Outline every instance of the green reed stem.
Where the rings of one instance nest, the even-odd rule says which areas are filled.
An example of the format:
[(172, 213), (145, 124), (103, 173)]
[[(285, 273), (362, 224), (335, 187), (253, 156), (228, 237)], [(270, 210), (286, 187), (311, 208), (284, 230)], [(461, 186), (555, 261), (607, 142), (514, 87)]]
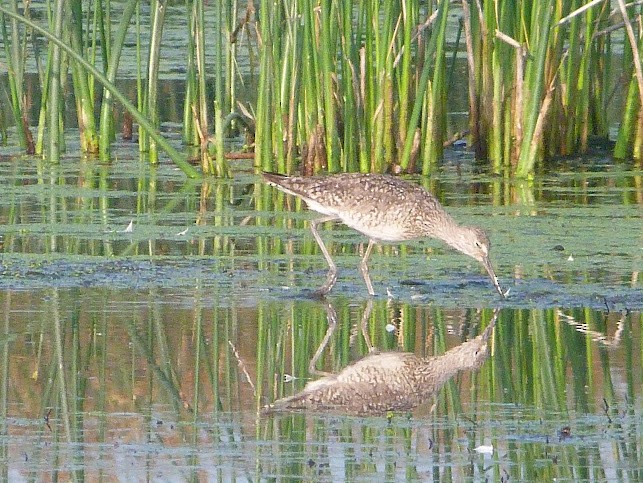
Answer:
[(594, 26), (597, 24), (594, 13), (595, 9), (589, 9), (584, 17), (585, 23), (584, 40), (583, 51), (580, 58), (579, 69), (576, 77), (577, 82), (570, 85), (577, 85), (577, 89), (570, 89), (573, 102), (571, 105), (576, 106), (576, 114), (575, 119), (567, 121), (573, 126), (569, 131), (574, 135), (572, 139), (568, 139), (567, 146), (572, 147), (572, 152), (575, 152), (579, 144), (582, 152), (587, 149), (588, 138), (592, 127), (592, 122), (589, 104), (591, 102), (592, 70), (600, 62), (600, 58), (596, 58), (593, 54), (594, 49), (592, 48), (593, 34)]
[(195, 35), (193, 35), (195, 20), (195, 4), (193, 3), (191, 10), (191, 16), (187, 26), (188, 31), (187, 34), (188, 43), (187, 48), (187, 59), (185, 85), (185, 95), (183, 109), (182, 138), (184, 143), (188, 145), (199, 145), (200, 142), (195, 124), (196, 120), (194, 116), (193, 108), (196, 102), (196, 95), (197, 89), (195, 53), (196, 49), (195, 44)]
[[(255, 141), (256, 145), (254, 165), (268, 171), (273, 170), (272, 155), (271, 130), (271, 121), (270, 117), (271, 103), (270, 79), (272, 75), (271, 34), (270, 23), (266, 20), (262, 20), (260, 26), (261, 47), (260, 60), (260, 72), (258, 90), (256, 124)], [(273, 4), (267, 0), (262, 0), (260, 4), (260, 12), (268, 18)]]
[[(496, 17), (494, 2), (485, 2), (484, 6), (485, 16), (485, 23), (488, 29), (487, 38), (488, 48), (485, 53), (489, 58), (490, 63), (484, 75), (484, 81), (492, 96), (485, 99), (485, 111), (487, 111), (488, 134), (487, 143), (489, 156), (493, 163), (495, 172), (499, 172), (504, 153), (503, 116), (502, 90), (507, 79), (509, 86), (513, 82), (520, 85), (524, 80), (517, 75), (513, 80), (504, 72), (503, 65), (511, 64), (511, 55), (507, 53), (506, 49), (494, 35), (492, 26), (498, 25), (500, 27), (511, 28), (509, 16), (505, 15), (498, 19)], [(522, 106), (510, 115), (520, 120), (522, 114)], [(520, 57), (515, 61), (520, 62)]]
[(111, 18), (111, 0), (106, 0), (96, 0), (95, 8), (99, 10), (97, 13), (97, 21), (98, 25), (97, 29), (101, 47), (101, 60), (103, 63), (103, 71), (106, 72), (109, 65), (109, 59), (112, 55), (112, 36), (111, 27), (112, 23)]
[(295, 161), (297, 142), (297, 128), (299, 117), (300, 87), (302, 82), (301, 69), (301, 57), (302, 53), (303, 37), (296, 14), (296, 4), (292, 4), (289, 13), (289, 19), (287, 23), (287, 46), (291, 53), (291, 62), (284, 66), (281, 85), (282, 89), (281, 99), (288, 106), (287, 117), (287, 122), (285, 128), (285, 157), (283, 169), (284, 172), (292, 172)]
[[(144, 113), (154, 127), (158, 130), (159, 124), (159, 119), (157, 102), (158, 90), (158, 78), (160, 59), (161, 44), (165, 15), (167, 8), (167, 0), (153, 0), (150, 7), (152, 11), (150, 41), (148, 52), (147, 77), (147, 86), (145, 91), (144, 106)], [(148, 151), (150, 164), (158, 164), (158, 154), (157, 141), (153, 138), (148, 140), (148, 136), (141, 133), (140, 140), (140, 149), (143, 151)]]
[[(201, 171), (205, 174), (210, 174), (214, 172), (211, 158), (207, 150), (207, 141), (206, 137), (209, 132), (207, 92), (205, 65), (205, 21), (202, 0), (195, 0), (193, 7), (193, 24), (194, 38), (196, 75), (195, 84), (196, 89), (195, 94), (195, 101), (193, 105), (195, 120), (198, 125), (201, 135), (205, 137), (200, 140)], [(221, 51), (217, 51), (218, 57)]]
[(226, 0), (223, 4), (220, 26), (223, 37), (222, 41), (225, 45), (224, 53), (225, 63), (221, 63), (226, 67), (222, 70), (224, 96), (223, 97), (222, 111), (225, 116), (235, 111), (235, 107), (237, 99), (236, 93), (237, 61), (236, 55), (237, 49), (237, 44), (235, 40), (233, 43), (232, 35), (236, 27), (236, 22), (238, 10), (237, 0)]
[[(440, 26), (437, 33), (435, 31), (431, 36), (425, 53), (421, 76), (415, 94), (415, 101), (409, 122), (403, 151), (400, 160), (400, 165), (403, 170), (407, 170), (409, 166), (411, 152), (413, 145), (415, 130), (418, 125), (420, 119), (420, 115), (424, 107), (425, 98), (424, 97), (428, 87), (431, 74), (435, 72), (438, 65), (433, 66), (429, 60), (433, 55), (437, 55), (438, 50), (443, 51), (437, 44), (444, 41), (444, 24), (448, 11), (449, 2), (446, 0), (441, 0), (438, 6), (438, 10), (436, 22)], [(443, 80), (442, 83), (434, 88), (444, 87)], [(434, 105), (427, 107), (431, 110), (436, 106)], [(435, 93), (434, 99), (441, 94)]]
[(402, 53), (400, 64), (399, 84), (397, 88), (399, 92), (399, 125), (397, 130), (401, 145), (404, 147), (408, 133), (408, 120), (410, 104), (412, 93), (412, 49), (413, 51), (412, 38), (413, 28), (417, 25), (418, 19), (417, 14), (417, 2), (406, 2), (406, 9), (402, 3), (401, 19), (403, 27), (403, 40), (401, 45)]
[(364, 13), (365, 21), (365, 30), (364, 34), (365, 44), (360, 53), (360, 74), (365, 90), (363, 94), (364, 109), (367, 152), (367, 158), (360, 164), (364, 172), (374, 171), (373, 161), (381, 154), (381, 106), (380, 99), (381, 89), (378, 89), (379, 69), (381, 62), (380, 43), (378, 42), (380, 29), (380, 16), (377, 2), (367, 2)]
[[(282, 96), (282, 91), (283, 73), (287, 71), (288, 62), (291, 60), (287, 55), (288, 43), (284, 41), (283, 30), (281, 27), (285, 21), (283, 9), (278, 8), (271, 20), (273, 30), (278, 30), (271, 41), (271, 56), (275, 64), (272, 68), (274, 72), (274, 78), (272, 79), (271, 92), (272, 105), (271, 124), (273, 153), (275, 160), (277, 170), (283, 171), (285, 167), (285, 158), (283, 110), (286, 106), (286, 101)], [(280, 66), (284, 68), (280, 71)]]
[[(144, 108), (144, 91), (143, 70), (141, 36), (141, 9), (140, 2), (137, 2), (135, 19), (136, 29), (136, 82), (137, 104), (137, 109), (143, 113)], [(140, 149), (141, 142), (139, 138), (139, 151)]]
[(640, 110), (640, 106), (638, 100), (638, 83), (632, 76), (628, 86), (625, 107), (618, 132), (616, 143), (613, 152), (614, 157), (618, 159), (624, 159), (632, 155), (632, 144), (638, 121), (638, 114)]
[(435, 52), (435, 58), (430, 96), (427, 100), (429, 104), (427, 112), (428, 125), (424, 135), (430, 142), (426, 143), (423, 152), (423, 161), (422, 174), (428, 175), (432, 167), (443, 156), (443, 144), (445, 127), (446, 101), (446, 84), (445, 77), (446, 73), (445, 38), (449, 2), (444, 2), (444, 5), (438, 15), (437, 26), (431, 37), (429, 53)]
[(334, 3), (329, 0), (322, 0), (321, 4), (320, 33), (319, 46), (320, 54), (320, 67), (322, 75), (322, 86), (324, 112), (323, 116), (325, 127), (325, 137), (327, 166), (329, 172), (335, 172), (339, 170), (339, 149), (336, 128), (336, 118), (334, 102), (334, 95), (335, 91), (333, 79), (336, 75), (334, 67), (335, 63), (333, 57), (335, 50), (335, 41), (332, 32), (335, 30), (330, 26), (335, 24), (334, 13)]
[[(130, 22), (138, 4), (138, 0), (130, 0), (125, 6), (118, 29), (114, 38), (114, 44), (110, 49), (110, 57), (106, 64), (108, 67), (106, 74), (106, 79), (110, 82), (114, 84), (116, 77), (123, 47)], [(113, 96), (109, 89), (103, 87), (103, 101), (101, 106), (100, 119), (99, 145), (100, 147), (100, 159), (106, 162), (110, 160), (111, 156), (111, 142), (113, 138), (114, 129), (113, 122)]]
[(35, 147), (35, 153), (39, 155), (44, 154), (45, 130), (47, 125), (47, 108), (49, 105), (49, 95), (51, 84), (51, 80), (53, 64), (53, 54), (54, 44), (49, 43), (47, 49), (48, 49), (47, 60), (43, 75), (41, 81), (41, 99)]
[[(214, 66), (214, 94), (215, 102), (219, 103), (220, 109), (225, 109), (225, 97), (224, 92), (226, 75), (224, 71), (228, 66), (226, 62), (226, 50), (224, 44), (224, 38), (229, 37), (230, 33), (227, 28), (226, 22), (226, 18), (228, 2), (225, 0), (217, 3), (216, 13), (215, 15), (217, 22), (215, 30), (218, 34), (214, 38), (214, 49), (216, 56)], [(223, 150), (223, 145), (220, 149)]]
[[(27, 136), (23, 128), (23, 104), (24, 58), (21, 47), (19, 23), (15, 19), (11, 18), (11, 31), (7, 33), (7, 27), (4, 14), (0, 18), (2, 30), (3, 42), (7, 62), (9, 88), (12, 112), (19, 137), (20, 144), (23, 148), (27, 149)], [(18, 1), (14, 0), (10, 2), (11, 10), (15, 15), (19, 15)]]
[[(98, 139), (94, 114), (94, 99), (91, 93), (88, 78), (85, 70), (79, 63), (73, 62), (70, 65), (74, 90), (81, 148), (86, 153), (98, 153)], [(71, 39), (71, 45), (73, 50), (81, 57), (85, 60), (84, 55), (85, 49), (82, 32), (82, 4), (80, 0), (72, 0), (65, 10), (65, 18)]]
[(550, 37), (554, 5), (550, 2), (538, 3), (539, 15), (532, 13), (534, 23), (532, 32), (533, 36), (532, 45), (536, 45), (536, 51), (533, 61), (528, 61), (525, 78), (525, 91), (526, 95), (524, 133), (521, 145), (516, 172), (517, 176), (527, 177), (533, 174), (534, 168), (538, 153), (539, 141), (536, 136), (536, 124), (543, 105), (542, 98), (545, 88), (545, 72), (548, 44)]
[[(48, 157), (51, 163), (59, 163), (60, 159), (60, 140), (61, 136), (60, 123), (62, 118), (60, 97), (61, 61), (61, 52), (66, 46), (62, 47), (54, 42), (52, 53), (52, 61), (49, 94), (49, 140)], [(54, 9), (54, 39), (60, 39), (62, 35), (62, 31), (64, 8), (64, 0), (55, 0)]]
[(378, 104), (380, 111), (378, 126), (381, 135), (377, 137), (379, 148), (378, 152), (374, 155), (371, 163), (372, 169), (377, 172), (384, 171), (386, 161), (394, 159), (395, 153), (393, 131), (394, 114), (393, 109), (393, 79), (394, 75), (393, 66), (394, 59), (393, 42), (395, 38), (394, 32), (398, 25), (396, 20), (400, 17), (393, 12), (393, 1), (387, 0), (383, 5), (383, 15), (386, 20), (381, 26), (377, 50), (379, 58), (377, 64), (377, 75), (379, 83)]
[[(643, 37), (639, 36), (636, 52), (632, 42), (625, 42), (623, 60), (624, 69), (623, 78), (630, 78), (625, 105), (614, 151), (614, 156), (619, 159), (623, 159), (632, 156), (637, 159), (640, 159), (643, 152), (643, 116), (641, 116), (641, 109), (643, 109), (643, 105), (640, 100), (642, 95), (639, 91), (641, 87), (635, 74), (635, 66), (634, 57), (641, 55), (639, 54), (643, 49)], [(643, 9), (639, 8), (639, 14)]]
[[(215, 38), (215, 50), (217, 53), (214, 72), (215, 80), (215, 93), (214, 112), (215, 134), (215, 163), (208, 172), (221, 176), (229, 176), (229, 171), (226, 165), (225, 154), (224, 137), (225, 121), (224, 123), (226, 100), (227, 94), (224, 90), (226, 83), (226, 61), (229, 50), (223, 38), (229, 39), (230, 31), (226, 23), (227, 17), (230, 14), (228, 2), (219, 2), (217, 12), (215, 16), (218, 21)], [(205, 94), (206, 83), (205, 72), (201, 80), (204, 94), (204, 102), (207, 100)], [(227, 4), (227, 9), (223, 4)]]
[[(319, 48), (317, 43), (315, 6), (311, 0), (303, 0), (297, 7), (303, 19), (302, 33), (301, 58), (308, 61), (297, 62), (301, 70), (301, 88), (299, 112), (299, 142), (306, 145), (308, 158), (302, 160), (303, 168), (308, 173), (317, 171), (322, 167), (314, 152), (322, 141), (317, 137), (322, 130), (318, 129), (323, 119), (322, 114), (323, 108), (321, 102), (322, 98), (321, 87), (322, 76), (320, 70)], [(322, 161), (325, 165), (327, 158)]]
[(355, 48), (355, 36), (352, 19), (353, 6), (351, 2), (344, 1), (342, 5), (342, 9), (337, 12), (341, 15), (341, 28), (339, 34), (339, 41), (341, 45), (341, 80), (345, 101), (343, 110), (344, 132), (342, 142), (343, 146), (342, 167), (343, 171), (359, 171), (360, 151), (364, 149), (364, 144), (360, 136), (361, 132), (359, 119), (363, 112), (360, 100), (360, 94), (356, 84), (359, 78), (358, 74), (359, 62), (358, 52)]
[[(167, 142), (153, 126), (106, 77), (56, 36), (42, 28), (30, 20), (20, 16), (13, 14), (4, 7), (0, 5), (0, 11), (6, 15), (15, 18), (24, 23), (41, 34), (69, 55), (81, 65), (107, 88), (140, 125), (168, 155), (177, 166), (190, 178), (198, 178), (200, 175), (173, 146)], [(52, 73), (52, 82), (60, 77), (56, 75), (55, 64), (54, 60), (54, 69)], [(52, 135), (49, 143), (53, 142), (54, 137)], [(63, 0), (57, 0), (57, 5)], [(52, 85), (52, 96), (54, 90)], [(60, 7), (62, 11), (62, 5)]]
[[(445, 74), (446, 2), (392, 1), (332, 2), (328, 0), (285, 0), (277, 3), (261, 1), (260, 18), (261, 68), (257, 109), (256, 164), (268, 169), (291, 172), (298, 153), (309, 154), (301, 161), (304, 172), (349, 170), (384, 171), (399, 162), (402, 170), (414, 170), (418, 152), (422, 159), (422, 173), (428, 173), (441, 155), (446, 123)], [(607, 94), (612, 50), (609, 32), (610, 8), (606, 1), (557, 23), (563, 16), (586, 5), (583, 1), (507, 2), (465, 2), (465, 25), (470, 75), (471, 132), (477, 157), (490, 159), (496, 172), (514, 170), (519, 177), (532, 177), (537, 165), (552, 157), (587, 151), (592, 136), (607, 137)], [(196, 36), (190, 47), (188, 78), (183, 137), (187, 144), (195, 141), (192, 105), (196, 108), (205, 146), (210, 109), (214, 110), (216, 164), (204, 153), (200, 169), (205, 173), (225, 173), (224, 155), (225, 116), (233, 111), (235, 91), (235, 41), (228, 40), (236, 23), (237, 1), (216, 2), (215, 104), (208, 106), (204, 65), (206, 42), (203, 0), (194, 0)], [(112, 42), (110, 0), (93, 0), (93, 16), (80, 0), (73, 0), (63, 14), (66, 21), (59, 37), (69, 40), (74, 51), (92, 65), (101, 60), (106, 78), (114, 82), (120, 54), (113, 53), (126, 31), (134, 1), (124, 4), (125, 11)], [(99, 123), (94, 119), (94, 78), (72, 55), (71, 68), (83, 151), (100, 153), (101, 159), (108, 159), (114, 128), (110, 112), (114, 96), (105, 87)], [(20, 4), (12, 0), (5, 5), (0, 21), (5, 49), (11, 107), (22, 145), (30, 145), (23, 84), (28, 34), (21, 35)], [(60, 84), (66, 82), (66, 54), (49, 44), (46, 67), (40, 68), (40, 54), (36, 60), (41, 79), (42, 99), (36, 151), (43, 152), (45, 128), (59, 140), (50, 142), (49, 150), (57, 161), (64, 139), (61, 130), (63, 120)], [(167, 0), (153, 2), (146, 89), (142, 107), (153, 125), (158, 126), (157, 90), (161, 38)], [(614, 153), (616, 157), (639, 156), (643, 149), (643, 122), (638, 114), (642, 106), (634, 83), (628, 91)], [(140, 150), (149, 150), (151, 162), (158, 162), (157, 141), (144, 128), (140, 134)], [(639, 60), (641, 38), (624, 43), (624, 59)], [(429, 27), (417, 21), (422, 12), (438, 7), (437, 16)], [(627, 23), (642, 7), (629, 5), (623, 16)], [(54, 31), (61, 13), (54, 11), (49, 30)], [(58, 111), (57, 130), (47, 109)], [(57, 78), (54, 82), (54, 58), (58, 58)], [(628, 38), (640, 33), (629, 28)]]

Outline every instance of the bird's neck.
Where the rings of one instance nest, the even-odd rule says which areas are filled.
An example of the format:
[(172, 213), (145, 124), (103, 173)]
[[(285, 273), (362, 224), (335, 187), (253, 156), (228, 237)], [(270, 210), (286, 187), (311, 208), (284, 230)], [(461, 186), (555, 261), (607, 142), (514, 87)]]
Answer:
[(456, 346), (440, 356), (429, 358), (425, 360), (425, 367), (428, 373), (432, 374), (436, 384), (442, 384), (458, 373), (462, 371), (477, 369), (486, 359), (486, 352), (483, 354), (479, 353), (486, 350), (486, 346), (492, 327), (488, 327), (484, 332), (473, 339)]
[(442, 241), (453, 248), (459, 249), (457, 241), (463, 238), (463, 234), (467, 227), (460, 225), (447, 214), (446, 214), (441, 223), (436, 224), (431, 235), (432, 236)]

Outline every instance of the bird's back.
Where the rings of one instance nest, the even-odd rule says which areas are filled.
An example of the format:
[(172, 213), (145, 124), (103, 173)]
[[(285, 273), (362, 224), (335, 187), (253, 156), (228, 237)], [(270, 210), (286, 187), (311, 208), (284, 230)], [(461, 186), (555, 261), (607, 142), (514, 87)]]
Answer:
[(373, 353), (346, 367), (340, 372), (309, 383), (302, 391), (294, 395), (276, 401), (264, 410), (269, 413), (274, 412), (307, 409), (325, 411), (332, 410), (361, 415), (372, 414), (383, 414), (389, 411), (405, 411), (413, 409), (437, 393), (444, 383), (460, 371), (478, 369), (489, 355), (488, 344), (498, 313), (482, 334), (473, 339), (451, 349), (442, 355), (425, 358), (421, 358), (412, 353), (398, 352)]
[(420, 404), (425, 398), (421, 387), (427, 382), (418, 370), (427, 362), (411, 353), (387, 352), (372, 354), (350, 365), (340, 372), (309, 383), (300, 393), (277, 401), (267, 409), (273, 411), (295, 410), (299, 409), (334, 410), (355, 414), (383, 414), (389, 411), (400, 411), (409, 410)]
[(431, 235), (425, 231), (432, 220), (439, 223), (449, 223), (453, 221), (432, 194), (420, 186), (396, 177), (387, 175), (351, 173), (323, 176), (301, 177), (288, 177), (265, 172), (264, 177), (268, 183), (278, 187), (285, 192), (301, 197), (311, 209), (327, 215), (339, 218), (347, 225), (376, 240), (387, 241), (401, 241)]

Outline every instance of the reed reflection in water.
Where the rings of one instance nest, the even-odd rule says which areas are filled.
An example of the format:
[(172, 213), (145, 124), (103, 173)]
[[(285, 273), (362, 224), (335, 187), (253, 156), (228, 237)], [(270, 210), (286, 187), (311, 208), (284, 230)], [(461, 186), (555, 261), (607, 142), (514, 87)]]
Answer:
[[(493, 326), (490, 310), (448, 309), (393, 300), (372, 300), (372, 309), (345, 297), (333, 298), (334, 317), (329, 317), (325, 306), (313, 300), (261, 301), (255, 306), (242, 306), (232, 297), (225, 308), (210, 298), (209, 290), (197, 284), (190, 290), (130, 291), (82, 288), (20, 292), (0, 291), (4, 328), (0, 341), (2, 385), (0, 461), (6, 470), (2, 475), (36, 479), (92, 479), (116, 474), (123, 465), (136, 469), (135, 478), (174, 477), (260, 479), (262, 475), (383, 478), (449, 470), (453, 482), (485, 473), (469, 461), (479, 445), (492, 445), (499, 465), (493, 467), (495, 476), (504, 469), (516, 480), (520, 475), (568, 478), (583, 472), (610, 476), (617, 464), (623, 481), (636, 481), (641, 434), (640, 349), (641, 313), (609, 313), (580, 309), (501, 309), (493, 333), (493, 355), (478, 370), (450, 379), (437, 394), (434, 412), (419, 406), (410, 418), (364, 418), (319, 414), (288, 414), (257, 419), (256, 408), (302, 388), (311, 366), (338, 373), (356, 359), (376, 357), (370, 348), (415, 353), (418, 357), (448, 353), (473, 342)], [(297, 377), (284, 383), (284, 372)]]

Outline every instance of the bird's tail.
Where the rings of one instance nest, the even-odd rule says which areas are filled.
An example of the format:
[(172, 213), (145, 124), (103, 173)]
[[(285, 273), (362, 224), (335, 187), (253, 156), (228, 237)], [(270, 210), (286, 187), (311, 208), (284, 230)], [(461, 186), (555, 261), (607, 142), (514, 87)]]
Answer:
[(306, 409), (305, 394), (300, 393), (292, 396), (286, 397), (275, 401), (271, 404), (264, 406), (261, 411), (261, 415), (269, 415), (277, 413), (297, 411)]
[(282, 174), (271, 172), (264, 172), (263, 171), (262, 176), (265, 182), (271, 185), (276, 186), (280, 186), (283, 179), (287, 178), (287, 176)]

